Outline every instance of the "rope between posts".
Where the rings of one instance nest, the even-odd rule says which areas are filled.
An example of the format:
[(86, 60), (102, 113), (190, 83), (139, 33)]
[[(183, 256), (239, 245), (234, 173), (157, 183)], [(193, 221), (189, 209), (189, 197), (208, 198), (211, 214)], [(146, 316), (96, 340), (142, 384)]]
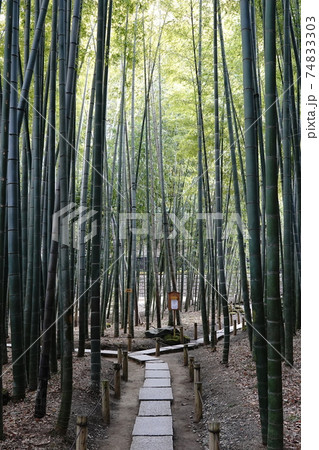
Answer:
[[(87, 419), (92, 416), (95, 411), (100, 403), (102, 399), (102, 396), (100, 395), (98, 400), (96, 404), (95, 404), (93, 408), (90, 412), (87, 417)], [(72, 444), (72, 445), (69, 450), (72, 450), (74, 447), (79, 436), (81, 432), (81, 429), (78, 434), (77, 432), (75, 439)]]

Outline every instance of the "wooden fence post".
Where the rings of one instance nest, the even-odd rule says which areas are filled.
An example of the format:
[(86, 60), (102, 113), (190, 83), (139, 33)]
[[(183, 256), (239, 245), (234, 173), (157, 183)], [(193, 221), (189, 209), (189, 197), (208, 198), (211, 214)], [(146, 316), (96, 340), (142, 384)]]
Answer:
[(237, 317), (238, 323), (239, 325), (241, 321), (240, 320), (241, 316), (239, 312), (237, 312)]
[(214, 344), (213, 351), (216, 351), (216, 346), (218, 341), (217, 336), (217, 332), (215, 329), (214, 334)]
[(123, 371), (122, 378), (124, 381), (128, 381), (128, 352), (129, 351), (125, 350), (123, 352), (123, 366), (122, 364)]
[(209, 450), (220, 450), (219, 438), (220, 430), (220, 423), (218, 422), (210, 422), (209, 424), (208, 422), (209, 438)]
[(121, 367), (119, 363), (113, 363), (114, 373), (114, 383), (115, 397), (116, 399), (120, 399), (121, 393), (120, 378), (121, 380), (120, 371), (120, 367)]
[(190, 356), (189, 361), (189, 371), (190, 381), (193, 382), (194, 380), (194, 357), (192, 356)]
[(196, 423), (200, 421), (202, 417), (202, 395), (201, 397), (202, 389), (202, 382), (198, 382), (200, 381), (194, 383), (195, 402), (195, 406), (194, 421)]
[(109, 388), (109, 384), (108, 380), (102, 380), (102, 416), (104, 421), (108, 424), (110, 423), (110, 400), (109, 395), (110, 393)]
[(132, 337), (129, 333), (128, 335), (128, 352), (131, 352), (132, 350)]
[(199, 382), (200, 382), (200, 364), (198, 363), (194, 363), (194, 383)]
[(194, 323), (194, 340), (197, 340), (198, 338), (198, 333), (197, 331), (198, 327), (197, 323)]
[(245, 331), (246, 327), (245, 323), (245, 319), (246, 318), (242, 317), (242, 331)]
[(184, 343), (184, 335), (183, 328), (181, 325), (180, 330), (180, 343)]
[(158, 357), (160, 356), (160, 339), (158, 338), (156, 338), (156, 351), (155, 356)]
[(76, 423), (76, 450), (86, 450), (87, 448), (87, 437), (88, 433), (87, 424), (87, 416), (77, 416)]
[(183, 354), (184, 358), (184, 366), (188, 366), (188, 345), (186, 344), (184, 344), (184, 350), (183, 348), (184, 356)]
[(122, 351), (121, 344), (118, 349), (118, 362), (121, 366), (122, 364)]
[(230, 324), (232, 327), (233, 323), (233, 316), (234, 315), (230, 314)]
[(236, 336), (237, 334), (237, 322), (238, 321), (234, 320), (233, 331), (233, 335)]

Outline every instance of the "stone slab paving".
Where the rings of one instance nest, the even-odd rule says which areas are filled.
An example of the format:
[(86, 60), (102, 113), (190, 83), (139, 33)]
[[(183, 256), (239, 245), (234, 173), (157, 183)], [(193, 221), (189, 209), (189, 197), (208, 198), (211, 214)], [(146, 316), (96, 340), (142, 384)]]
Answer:
[(171, 382), (170, 378), (149, 378), (145, 379), (143, 387), (147, 388), (158, 387), (171, 387)]
[(170, 401), (141, 401), (140, 404), (139, 413), (138, 411), (138, 416), (146, 416), (150, 417), (155, 416), (170, 416), (172, 415), (171, 410)]
[[(101, 354), (102, 356), (111, 357), (117, 357), (118, 353), (116, 350), (101, 350)], [(91, 353), (91, 349), (85, 349), (85, 353)], [(74, 351), (74, 352), (78, 352), (78, 351), (77, 347)]]
[(159, 359), (150, 355), (139, 354), (137, 355), (133, 353), (129, 353), (128, 356), (129, 358), (134, 360), (138, 362), (145, 362), (153, 360), (159, 361), (157, 360)]
[(146, 388), (142, 387), (139, 392), (139, 400), (152, 400), (156, 401), (161, 400), (168, 400), (173, 401), (173, 396), (172, 389), (163, 387), (161, 388)]
[(140, 350), (132, 353), (136, 354), (134, 355), (139, 355), (143, 354), (147, 355), (154, 354), (156, 353), (156, 349), (155, 348), (151, 348), (151, 349)]
[(112, 350), (101, 350), (101, 354), (102, 356), (106, 356), (117, 357), (118, 353), (118, 351)]
[(170, 374), (169, 370), (156, 370), (146, 369), (145, 372), (145, 378), (170, 378)]
[(173, 440), (172, 436), (162, 436), (158, 437), (152, 436), (134, 436), (130, 449), (131, 450), (173, 450)]
[(156, 361), (158, 362), (147, 362), (145, 366), (146, 370), (148, 369), (155, 370), (169, 370), (168, 364), (164, 362), (160, 362)]
[[(173, 424), (172, 419), (171, 404), (173, 397), (170, 374), (168, 364), (156, 357), (148, 356), (155, 353), (155, 349), (147, 350), (129, 354), (131, 358), (141, 362), (145, 360), (145, 379), (144, 384), (139, 393), (140, 406), (138, 415), (136, 419), (132, 435), (133, 437), (130, 450), (173, 450)], [(179, 351), (185, 347), (181, 344), (161, 348), (162, 353), (166, 352)], [(188, 345), (188, 350), (203, 344), (203, 338), (202, 338), (196, 340), (192, 340)], [(217, 338), (221, 338), (224, 334), (223, 330), (217, 330)], [(242, 329), (242, 324), (238, 324), (238, 329)], [(233, 325), (229, 330), (233, 332)]]
[(141, 417), (137, 416), (133, 430), (133, 436), (173, 436), (173, 429), (172, 418), (171, 416), (151, 417)]

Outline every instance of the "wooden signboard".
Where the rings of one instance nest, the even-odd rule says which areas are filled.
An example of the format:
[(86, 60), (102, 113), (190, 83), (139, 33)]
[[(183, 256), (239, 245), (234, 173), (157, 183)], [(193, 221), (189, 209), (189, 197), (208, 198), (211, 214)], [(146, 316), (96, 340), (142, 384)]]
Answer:
[(173, 291), (168, 293), (168, 308), (170, 311), (179, 310), (180, 306), (180, 293), (175, 291)]
[(175, 291), (173, 291), (168, 293), (168, 307), (169, 311), (173, 311), (174, 323), (174, 336), (175, 338), (176, 320), (176, 311), (180, 309), (180, 293)]

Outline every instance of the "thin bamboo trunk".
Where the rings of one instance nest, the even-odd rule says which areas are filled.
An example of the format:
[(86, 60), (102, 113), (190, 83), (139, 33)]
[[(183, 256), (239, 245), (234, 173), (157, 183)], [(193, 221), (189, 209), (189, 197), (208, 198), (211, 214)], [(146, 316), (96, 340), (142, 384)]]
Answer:
[(283, 296), (285, 324), (285, 358), (291, 364), (293, 364), (293, 356), (294, 308), (295, 302), (293, 286), (293, 248), (292, 205), (291, 167), (291, 143), (290, 134), (291, 130), (290, 117), (290, 97), (289, 93), (290, 83), (290, 37), (289, 26), (290, 18), (289, 1), (285, 0), (284, 3), (284, 68), (283, 121), (283, 140), (282, 138), (284, 156), (283, 163), (284, 176), (283, 179), (283, 195), (284, 217), (284, 262), (283, 285)]
[(253, 348), (256, 358), (256, 366), (258, 386), (259, 403), (263, 443), (266, 444), (267, 440), (268, 419), (267, 370), (267, 349), (265, 339), (266, 335), (263, 297), (262, 274), (260, 244), (260, 234), (258, 192), (259, 188), (258, 183), (258, 168), (256, 162), (257, 143), (254, 127), (256, 120), (254, 97), (252, 64), (254, 63), (252, 54), (251, 29), (249, 6), (249, 0), (240, 0), (241, 14), (243, 69), (244, 95), (245, 131), (246, 168), (247, 186), (247, 201), (248, 231), (250, 235), (249, 245), (250, 265), (250, 276), (252, 307), (254, 320), (253, 321), (254, 330), (253, 337)]
[(279, 216), (278, 193), (278, 182), (276, 144), (277, 134), (276, 126), (277, 122), (276, 107), (276, 33), (275, 20), (276, 4), (275, 0), (269, 0), (265, 6), (265, 104), (266, 112), (265, 116), (266, 132), (266, 210), (267, 232), (267, 328), (268, 350), (268, 430), (267, 443), (268, 449), (283, 449), (283, 416), (280, 341), (281, 307), (279, 271), (280, 267), (279, 258)]
[(220, 150), (220, 138), (219, 115), (218, 73), (218, 64), (217, 41), (217, 28), (218, 6), (218, 0), (214, 0), (214, 99), (215, 133), (214, 137), (215, 153), (215, 195), (217, 219), (216, 221), (217, 235), (217, 248), (218, 270), (218, 285), (223, 307), (224, 329), (224, 343), (223, 356), (222, 360), (224, 364), (228, 364), (230, 337), (228, 301), (228, 297), (226, 288), (225, 265), (225, 261), (222, 237), (222, 210), (222, 193), (221, 166), (220, 161), (221, 157)]
[(9, 133), (7, 187), (8, 231), (8, 290), (10, 317), (12, 349), (13, 377), (13, 397), (17, 400), (24, 398), (25, 394), (25, 364), (23, 338), (23, 303), (21, 295), (22, 291), (22, 279), (20, 259), (20, 223), (19, 219), (20, 214), (19, 205), (20, 201), (19, 182), (19, 154), (17, 116), (17, 106), (18, 102), (17, 95), (18, 71), (18, 44), (19, 34), (18, 30), (19, 18), (19, 2), (14, 0), (12, 12), (12, 26), (13, 30), (12, 35), (11, 60), (11, 84), (12, 88), (10, 98)]
[[(59, 284), (60, 304), (63, 311), (63, 329), (62, 380), (62, 396), (60, 408), (56, 426), (56, 430), (61, 434), (65, 434), (67, 430), (70, 416), (72, 399), (72, 386), (73, 382), (72, 357), (73, 344), (72, 339), (72, 315), (70, 309), (72, 302), (70, 296), (69, 261), (69, 250), (68, 245), (64, 244), (60, 240), (59, 245), (60, 264), (59, 267)], [(67, 150), (66, 107), (65, 89), (66, 77), (66, 40), (64, 23), (66, 14), (64, 0), (59, 0), (58, 7), (58, 32), (59, 54), (59, 131), (60, 135), (59, 146), (60, 157), (59, 162), (60, 203), (60, 210), (68, 207), (68, 195), (69, 191), (68, 184), (69, 174), (67, 170), (68, 164), (68, 159)], [(59, 235), (61, 237), (63, 232), (62, 223), (60, 224)]]

